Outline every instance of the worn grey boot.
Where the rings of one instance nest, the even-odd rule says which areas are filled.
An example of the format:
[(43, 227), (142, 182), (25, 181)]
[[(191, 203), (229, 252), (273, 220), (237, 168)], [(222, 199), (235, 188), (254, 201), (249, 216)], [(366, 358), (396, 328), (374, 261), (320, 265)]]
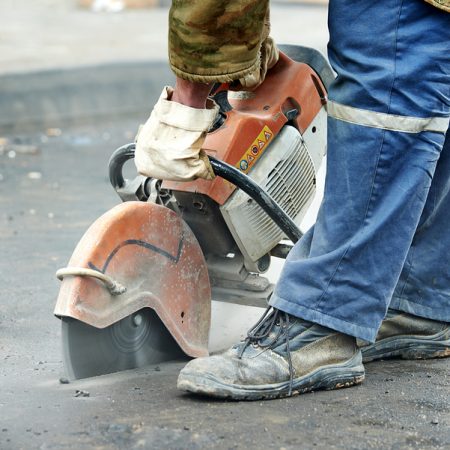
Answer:
[(262, 318), (249, 332), (245, 341), (236, 345), (223, 354), (192, 360), (181, 371), (178, 380), (178, 389), (192, 393), (221, 398), (240, 400), (250, 400), (280, 398), (320, 389), (333, 389), (350, 386), (361, 383), (365, 377), (360, 351), (357, 347), (354, 338), (294, 317), (277, 309), (268, 309)]
[(404, 312), (393, 310), (389, 310), (381, 326), (375, 343), (361, 348), (364, 362), (368, 362), (376, 360), (397, 357), (405, 359), (426, 359), (446, 357), (450, 356), (450, 324), (446, 322), (442, 322), (418, 317)]

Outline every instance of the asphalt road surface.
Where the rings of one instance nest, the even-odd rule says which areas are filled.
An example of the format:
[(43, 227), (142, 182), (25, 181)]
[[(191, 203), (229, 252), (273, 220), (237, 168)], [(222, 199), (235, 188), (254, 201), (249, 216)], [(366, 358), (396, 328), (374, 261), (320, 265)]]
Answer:
[[(184, 362), (178, 361), (61, 385), (58, 379), (64, 375), (60, 346), (60, 322), (52, 314), (58, 288), (54, 274), (57, 268), (65, 266), (75, 245), (91, 222), (119, 201), (108, 182), (106, 164), (112, 150), (133, 138), (138, 119), (131, 118), (115, 123), (102, 123), (77, 129), (45, 130), (28, 135), (2, 136), (0, 158), (0, 449), (154, 449), (195, 449), (206, 448), (241, 449), (386, 448), (405, 449), (450, 448), (450, 361), (390, 361), (368, 364), (366, 380), (360, 387), (327, 392), (317, 392), (289, 399), (251, 403), (214, 401), (190, 396), (176, 391), (176, 377)], [(75, 397), (76, 390), (89, 391), (89, 397)]]

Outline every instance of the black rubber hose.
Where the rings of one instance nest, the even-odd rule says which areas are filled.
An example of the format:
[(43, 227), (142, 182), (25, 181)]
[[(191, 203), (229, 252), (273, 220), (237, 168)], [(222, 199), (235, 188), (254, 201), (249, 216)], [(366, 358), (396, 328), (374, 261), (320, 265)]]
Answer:
[(286, 213), (281, 208), (270, 195), (266, 192), (256, 183), (249, 177), (234, 167), (213, 157), (209, 156), (211, 164), (216, 175), (221, 177), (230, 182), (238, 187), (253, 199), (270, 217), (294, 244), (302, 237), (302, 233), (296, 225)]
[[(249, 177), (234, 167), (213, 157), (209, 156), (211, 164), (216, 175), (221, 177), (235, 185), (252, 198), (269, 216), (294, 244), (302, 237), (302, 233), (296, 225), (286, 213), (281, 208), (270, 195)], [(124, 164), (130, 159), (134, 157), (135, 149), (135, 143), (130, 143), (119, 148), (114, 152), (109, 161), (109, 176), (111, 184), (116, 190), (123, 187), (125, 182), (122, 172)]]

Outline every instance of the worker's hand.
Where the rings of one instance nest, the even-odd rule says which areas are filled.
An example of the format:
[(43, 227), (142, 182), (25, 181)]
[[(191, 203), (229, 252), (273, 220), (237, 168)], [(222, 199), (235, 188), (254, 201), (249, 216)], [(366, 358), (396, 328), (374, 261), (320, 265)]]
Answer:
[(278, 61), (279, 57), (279, 52), (273, 39), (269, 36), (263, 41), (261, 45), (260, 56), (260, 66), (254, 71), (248, 75), (243, 78), (239, 80), (240, 83), (243, 88), (251, 90), (257, 88), (264, 81), (267, 71), (273, 67)]
[(218, 113), (219, 107), (211, 100), (207, 100), (207, 109), (199, 109), (187, 106), (170, 100), (173, 90), (169, 87), (165, 87), (148, 120), (139, 131), (136, 144), (135, 163), (138, 170), (142, 175), (158, 179), (178, 181), (190, 181), (200, 177), (211, 181), (215, 176), (207, 156), (202, 148), (207, 132), (213, 123)]

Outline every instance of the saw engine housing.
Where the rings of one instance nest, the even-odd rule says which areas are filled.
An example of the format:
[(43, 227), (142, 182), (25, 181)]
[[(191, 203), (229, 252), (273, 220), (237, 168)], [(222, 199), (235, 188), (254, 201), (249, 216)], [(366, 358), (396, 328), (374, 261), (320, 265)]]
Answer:
[[(315, 137), (311, 129), (326, 129), (326, 114), (322, 109), (318, 115), (303, 135), (292, 125), (285, 125), (278, 135), (274, 138), (269, 148), (253, 167), (251, 171), (251, 176), (280, 206), (299, 227), (314, 196), (316, 189), (316, 174), (325, 153), (325, 142), (314, 142)], [(232, 194), (220, 209), (224, 219), (245, 260), (254, 263), (272, 250), (285, 237), (283, 232), (249, 196), (240, 190)]]
[[(214, 96), (221, 109), (222, 124), (208, 134), (204, 147), (208, 154), (227, 163), (247, 175), (272, 197), (298, 227), (303, 219), (314, 197), (316, 190), (316, 175), (326, 154), (326, 88), (333, 78), (332, 71), (323, 57), (315, 50), (293, 46), (281, 46), (282, 51), (279, 62), (268, 74), (263, 84), (253, 92), (220, 92)], [(279, 243), (287, 237), (277, 223), (244, 191), (219, 176), (212, 182), (198, 180), (189, 183), (169, 182), (162, 183), (161, 190), (167, 195), (172, 196), (180, 214), (193, 231), (199, 241), (208, 264), (214, 298), (232, 299), (238, 297), (255, 298), (254, 305), (264, 306), (273, 289), (264, 277), (254, 276), (268, 271), (271, 255), (279, 254)]]

